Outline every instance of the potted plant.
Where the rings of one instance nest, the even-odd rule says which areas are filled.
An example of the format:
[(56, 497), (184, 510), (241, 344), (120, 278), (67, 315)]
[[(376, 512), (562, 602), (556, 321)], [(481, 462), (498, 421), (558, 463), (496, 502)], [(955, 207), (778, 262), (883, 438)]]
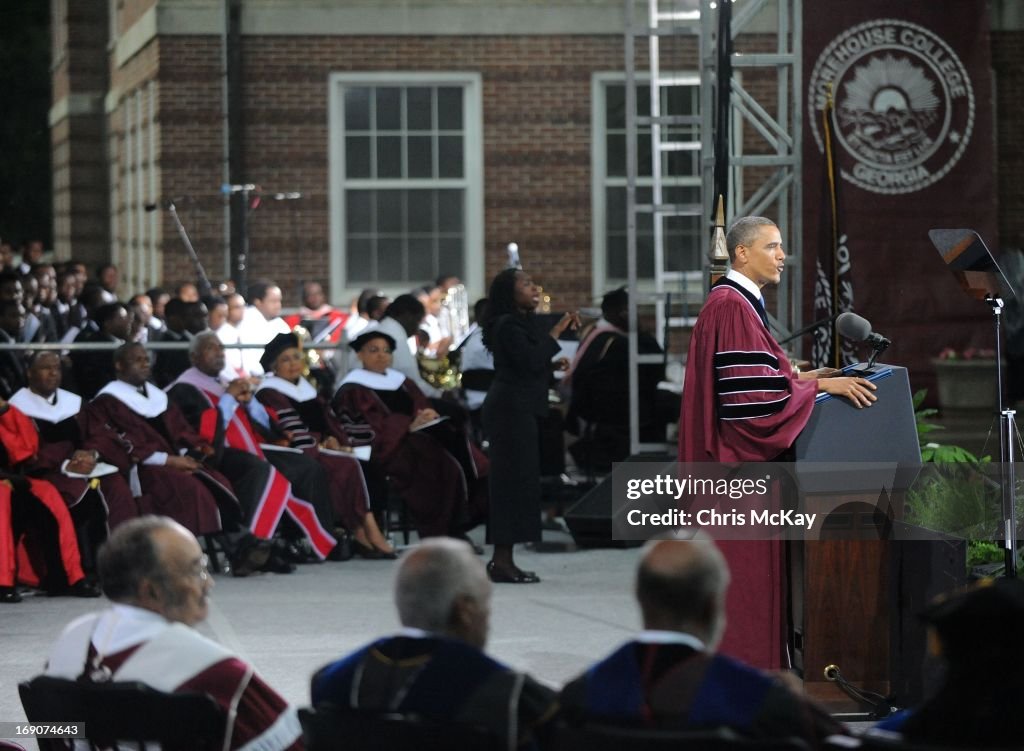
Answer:
[(995, 351), (990, 349), (969, 348), (959, 352), (947, 346), (932, 362), (936, 373), (939, 403), (943, 410), (965, 410), (994, 409), (997, 402), (997, 380)]

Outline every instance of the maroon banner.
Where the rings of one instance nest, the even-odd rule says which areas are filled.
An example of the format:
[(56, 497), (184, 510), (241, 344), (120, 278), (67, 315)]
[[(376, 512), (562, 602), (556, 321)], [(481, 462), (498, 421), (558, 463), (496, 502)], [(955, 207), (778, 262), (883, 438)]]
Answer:
[[(823, 118), (830, 88), (834, 97), (833, 140), (843, 199), (836, 220), (842, 231), (837, 253), (848, 269), (854, 309), (893, 342), (884, 360), (909, 367), (913, 388), (929, 387), (929, 401), (935, 400), (933, 359), (945, 348), (994, 347), (990, 308), (966, 297), (928, 238), (928, 229), (943, 227), (973, 227), (994, 249), (997, 229), (988, 14), (986, 0), (931, 0), (927, 3), (886, 0), (815, 0), (813, 23), (804, 23), (804, 74), (806, 85), (803, 164), (804, 206), (803, 264), (808, 317), (813, 315), (817, 259), (833, 250), (821, 247), (824, 221), (832, 221), (832, 207), (826, 204), (821, 186), (827, 183)], [(862, 344), (858, 352), (865, 361), (870, 353)]]

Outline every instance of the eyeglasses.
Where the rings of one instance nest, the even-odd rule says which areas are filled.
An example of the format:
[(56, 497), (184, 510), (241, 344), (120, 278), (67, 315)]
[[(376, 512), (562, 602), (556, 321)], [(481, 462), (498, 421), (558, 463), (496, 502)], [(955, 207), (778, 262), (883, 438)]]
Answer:
[(205, 554), (191, 564), (188, 570), (187, 575), (204, 582), (210, 579), (210, 574), (208, 569), (209, 561), (209, 557)]

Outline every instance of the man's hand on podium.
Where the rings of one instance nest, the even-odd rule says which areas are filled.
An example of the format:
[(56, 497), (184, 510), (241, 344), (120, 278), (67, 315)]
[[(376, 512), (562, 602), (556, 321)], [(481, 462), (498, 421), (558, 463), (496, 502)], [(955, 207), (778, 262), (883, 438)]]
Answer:
[(848, 398), (857, 408), (868, 407), (878, 399), (872, 392), (876, 390), (876, 386), (868, 380), (858, 377), (824, 377), (817, 380), (818, 391), (823, 391), (833, 396)]
[(839, 369), (827, 367), (824, 367), (813, 370), (799, 372), (799, 378), (802, 380), (816, 380), (816, 379), (833, 377), (841, 375), (843, 371)]

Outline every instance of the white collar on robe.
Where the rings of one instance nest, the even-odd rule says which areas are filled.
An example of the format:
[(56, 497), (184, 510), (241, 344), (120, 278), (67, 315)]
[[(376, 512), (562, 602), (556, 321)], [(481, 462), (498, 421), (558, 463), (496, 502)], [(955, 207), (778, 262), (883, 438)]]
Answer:
[(121, 402), (134, 412), (147, 419), (156, 417), (166, 412), (168, 401), (166, 394), (154, 385), (147, 382), (144, 385), (146, 397), (139, 392), (138, 388), (120, 380), (113, 380), (100, 390), (96, 396), (109, 395)]
[(755, 299), (763, 299), (763, 294), (761, 288), (752, 280), (748, 277), (730, 268), (726, 275), (727, 279), (736, 283), (752, 294)]
[(210, 376), (203, 373), (197, 368), (193, 366), (185, 371), (173, 382), (163, 390), (168, 393), (175, 385), (182, 384), (190, 385), (202, 391), (212, 393), (218, 397), (224, 394), (226, 390), (225, 385), (221, 383), (219, 379)]
[(265, 377), (257, 390), (257, 392), (267, 389), (275, 390), (296, 402), (304, 402), (312, 400), (317, 397), (317, 391), (308, 381), (301, 377), (296, 385), (275, 375), (270, 375)]
[(353, 383), (375, 390), (388, 391), (394, 391), (401, 387), (407, 377), (401, 372), (388, 367), (385, 374), (379, 374), (363, 368), (358, 368), (349, 372), (343, 380), (341, 385)]
[(59, 388), (52, 397), (53, 401), (33, 392), (27, 387), (23, 387), (10, 398), (9, 402), (28, 417), (52, 423), (57, 423), (79, 414), (82, 400), (80, 396)]
[(705, 651), (706, 646), (703, 640), (688, 632), (658, 630), (645, 629), (637, 635), (635, 640), (640, 643), (653, 644), (680, 644), (689, 646), (698, 651)]

